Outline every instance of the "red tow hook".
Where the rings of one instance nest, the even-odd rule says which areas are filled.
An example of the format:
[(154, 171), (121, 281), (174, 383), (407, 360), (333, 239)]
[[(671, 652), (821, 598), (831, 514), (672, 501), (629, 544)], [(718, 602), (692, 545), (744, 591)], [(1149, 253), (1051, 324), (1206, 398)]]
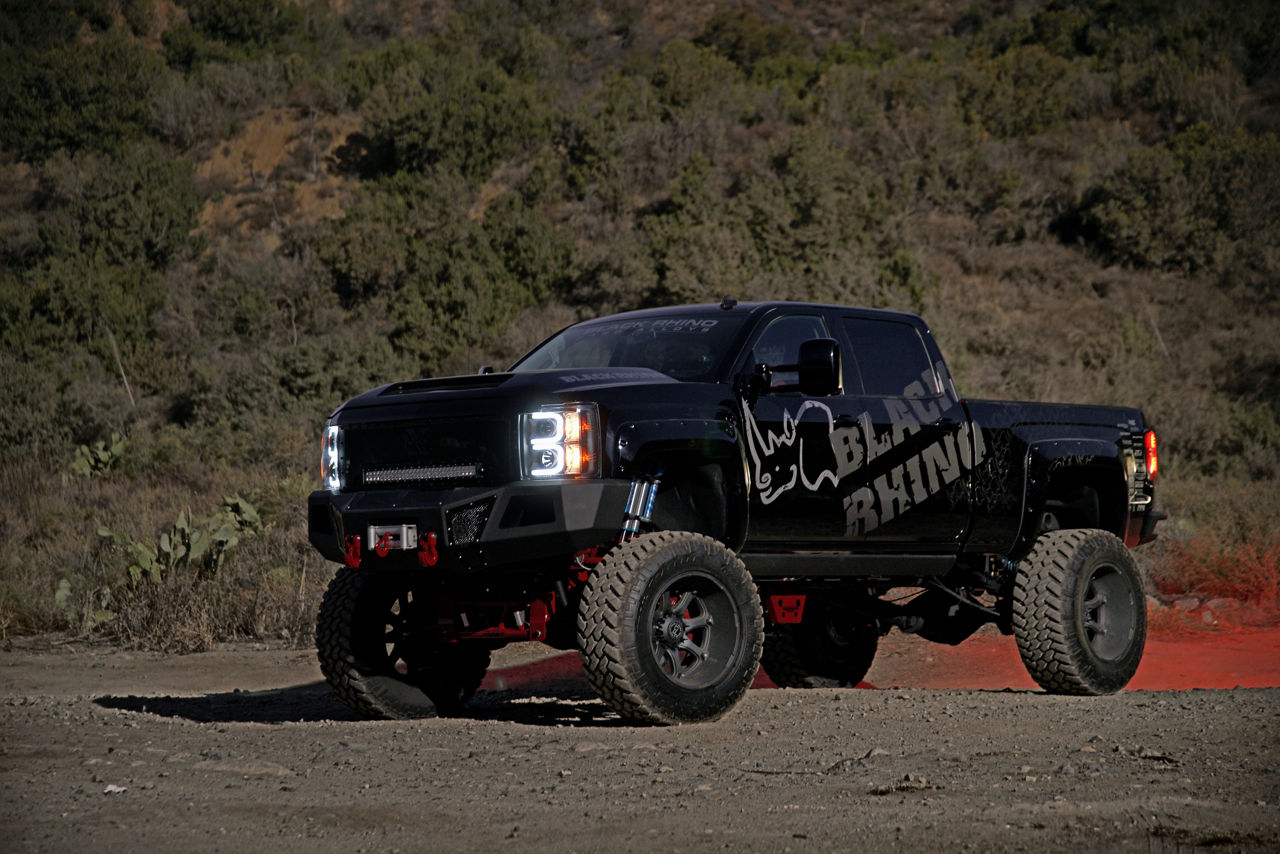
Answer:
[(344, 555), (344, 562), (347, 567), (354, 569), (359, 568), (361, 561), (362, 540), (357, 534), (356, 536), (349, 536), (346, 541), (346, 549)]
[(439, 555), (436, 544), (437, 542), (437, 534), (433, 531), (420, 538), (420, 549), (417, 555), (419, 563), (424, 567), (430, 567), (436, 565), (439, 559)]
[(382, 535), (374, 546), (374, 552), (381, 558), (386, 557), (390, 550), (392, 539), (392, 534), (388, 532)]

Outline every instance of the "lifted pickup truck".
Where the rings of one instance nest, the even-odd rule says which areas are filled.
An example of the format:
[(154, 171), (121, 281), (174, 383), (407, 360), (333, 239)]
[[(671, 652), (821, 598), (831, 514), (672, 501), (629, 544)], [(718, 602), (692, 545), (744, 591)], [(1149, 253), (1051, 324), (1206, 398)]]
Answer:
[(731, 710), (751, 684), (759, 665), (784, 688), (857, 684), (871, 665), (879, 638), (893, 628), (954, 645), (989, 623), (1014, 636), (1029, 673), (1048, 692), (1097, 695), (1122, 689), (1138, 667), (1146, 635), (1145, 594), (1129, 550), (1154, 538), (1153, 485), (1158, 473), (1156, 438), (1137, 409), (961, 400), (926, 324), (912, 314), (789, 302), (741, 304), (727, 298), (722, 304), (637, 311), (571, 325), (534, 349), (506, 372), (392, 383), (352, 398), (330, 416), (322, 437), (322, 488), (309, 497), (309, 539), (324, 556), (342, 564), (323, 599), (316, 632), (321, 669), (341, 700), (368, 717), (411, 717), (455, 712), (476, 692), (495, 648), (522, 640), (579, 650), (589, 681), (608, 705), (631, 722), (674, 723), (712, 719)]

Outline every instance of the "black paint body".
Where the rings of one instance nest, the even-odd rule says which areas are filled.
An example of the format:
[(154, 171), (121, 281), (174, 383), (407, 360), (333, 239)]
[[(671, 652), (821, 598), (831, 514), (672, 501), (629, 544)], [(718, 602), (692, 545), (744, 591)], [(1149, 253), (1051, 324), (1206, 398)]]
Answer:
[[(974, 570), (995, 555), (1017, 561), (1045, 526), (1104, 528), (1133, 546), (1150, 538), (1157, 518), (1142, 455), (1145, 420), (1138, 409), (961, 400), (926, 324), (913, 314), (793, 303), (741, 304), (648, 310), (619, 316), (642, 323), (673, 317), (735, 322), (735, 331), (698, 381), (680, 381), (648, 368), (610, 367), (522, 371), (399, 383), (374, 389), (343, 404), (329, 421), (344, 430), (346, 483), (361, 483), (362, 471), (380, 466), (475, 465), (479, 474), (462, 482), (405, 483), (315, 491), (309, 498), (309, 539), (327, 559), (342, 561), (350, 538), (374, 526), (409, 524), (438, 535), (440, 559), (427, 570), (436, 578), (516, 593), (560, 577), (579, 551), (617, 541), (632, 478), (659, 478), (651, 526), (707, 532), (740, 553), (757, 580), (866, 578), (911, 580)], [(599, 409), (599, 477), (538, 482), (520, 476), (520, 414), (551, 404), (590, 403)], [(777, 326), (835, 342), (840, 380), (836, 393), (812, 394), (795, 383), (794, 366), (779, 362), (762, 374), (756, 368), (770, 324), (795, 316)], [(369, 563), (373, 567), (414, 567), (414, 553), (408, 549)]]

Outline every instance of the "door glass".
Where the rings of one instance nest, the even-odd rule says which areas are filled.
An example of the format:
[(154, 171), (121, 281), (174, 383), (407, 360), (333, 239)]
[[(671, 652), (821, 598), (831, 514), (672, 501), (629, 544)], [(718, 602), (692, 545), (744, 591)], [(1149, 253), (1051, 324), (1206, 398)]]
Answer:
[(861, 376), (864, 394), (877, 397), (932, 396), (940, 393), (935, 380), (922, 390), (923, 395), (918, 390), (923, 378), (932, 377), (932, 370), (928, 353), (915, 327), (903, 322), (855, 318), (843, 318), (853, 351), (852, 355)]
[(799, 382), (797, 366), (801, 344), (809, 339), (829, 337), (825, 324), (821, 317), (813, 315), (791, 315), (777, 318), (770, 323), (757, 339), (752, 351), (750, 368), (762, 363), (772, 368), (772, 387), (777, 388), (797, 386)]

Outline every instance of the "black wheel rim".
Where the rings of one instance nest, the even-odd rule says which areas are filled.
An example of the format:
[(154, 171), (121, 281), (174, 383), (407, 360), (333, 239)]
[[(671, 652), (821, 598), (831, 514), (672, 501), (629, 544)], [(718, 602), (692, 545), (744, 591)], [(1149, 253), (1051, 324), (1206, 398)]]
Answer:
[(406, 584), (388, 584), (371, 593), (368, 613), (370, 641), (362, 658), (371, 675), (387, 676), (417, 685), (431, 660), (430, 652), (420, 632), (415, 632), (414, 627), (420, 625), (419, 615), (420, 605), (412, 587)]
[(1131, 647), (1137, 624), (1137, 592), (1129, 578), (1115, 566), (1105, 564), (1094, 569), (1084, 581), (1080, 611), (1081, 627), (1087, 644), (1097, 658), (1104, 661), (1114, 661), (1123, 657)]
[(818, 651), (823, 659), (845, 664), (862, 652), (859, 629), (854, 624), (843, 627), (834, 620), (830, 611), (824, 610), (821, 620), (813, 627), (813, 639)]
[(659, 672), (670, 682), (680, 687), (693, 690), (716, 684), (732, 667), (740, 633), (734, 601), (726, 587), (710, 575), (700, 572), (685, 572), (664, 583), (653, 598), (644, 626), (648, 633), (646, 645)]

